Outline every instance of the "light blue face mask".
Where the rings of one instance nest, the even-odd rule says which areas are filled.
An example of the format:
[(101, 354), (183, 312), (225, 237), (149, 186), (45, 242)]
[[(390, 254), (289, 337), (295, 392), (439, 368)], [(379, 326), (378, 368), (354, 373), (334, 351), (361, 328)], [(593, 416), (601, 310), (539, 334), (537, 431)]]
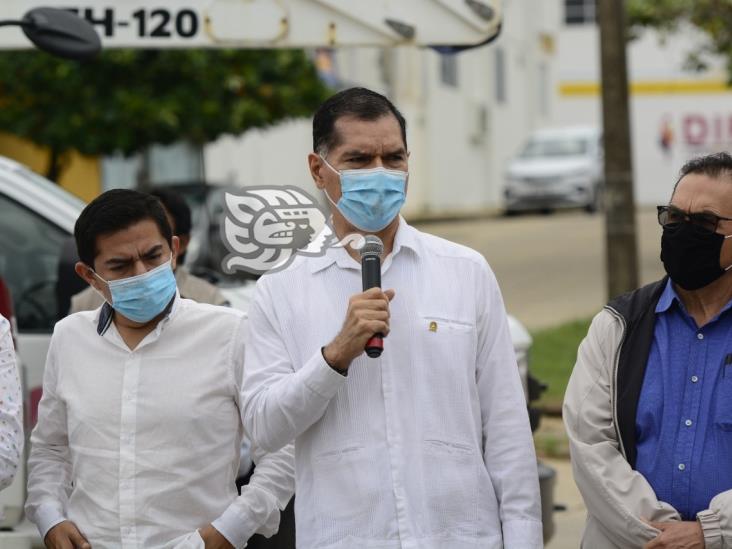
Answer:
[(92, 271), (98, 278), (106, 283), (112, 297), (112, 307), (118, 312), (130, 320), (141, 323), (148, 322), (158, 315), (163, 311), (175, 294), (176, 288), (176, 280), (172, 268), (172, 254), (171, 259), (155, 268), (143, 274), (117, 280), (108, 281), (100, 277), (96, 272)]
[(381, 231), (395, 219), (405, 201), (408, 173), (397, 170), (392, 170), (381, 167), (369, 169), (357, 169), (338, 171), (322, 157), (327, 166), (340, 176), (341, 196), (337, 204), (325, 193), (328, 199), (353, 226), (362, 231), (372, 233)]

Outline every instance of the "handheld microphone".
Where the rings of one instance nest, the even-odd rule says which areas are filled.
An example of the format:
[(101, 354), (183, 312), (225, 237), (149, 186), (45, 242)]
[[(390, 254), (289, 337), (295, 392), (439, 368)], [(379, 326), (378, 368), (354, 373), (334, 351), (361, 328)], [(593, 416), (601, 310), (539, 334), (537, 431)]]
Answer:
[[(383, 244), (380, 238), (374, 235), (366, 235), (364, 243), (359, 251), (361, 257), (362, 273), (362, 286), (364, 291), (374, 287), (381, 287), (381, 268), (380, 257), (383, 252)], [(379, 357), (383, 350), (383, 334), (377, 333), (366, 342), (365, 349), (366, 353), (369, 357), (374, 358)]]

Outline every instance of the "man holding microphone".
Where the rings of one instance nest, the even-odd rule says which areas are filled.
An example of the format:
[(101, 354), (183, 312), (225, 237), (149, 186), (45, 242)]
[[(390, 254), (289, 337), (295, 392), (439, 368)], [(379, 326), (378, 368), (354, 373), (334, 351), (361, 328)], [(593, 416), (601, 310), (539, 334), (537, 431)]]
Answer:
[[(542, 533), (536, 461), (525, 404), (501, 295), (496, 280), (484, 258), (473, 250), (415, 230), (398, 215), (407, 190), (408, 162), (405, 119), (387, 98), (360, 87), (337, 93), (320, 107), (313, 121), (313, 152), (308, 159), (312, 178), (331, 203), (333, 229), (340, 240), (352, 233), (377, 235), (383, 243), (381, 278), (387, 291), (376, 287), (363, 291), (359, 252), (347, 247), (329, 248), (322, 257), (298, 257), (288, 269), (261, 277), (250, 313), (243, 403), (245, 426), (256, 444), (271, 452), (295, 440), (297, 541), (300, 548), (396, 549), (401, 548), (542, 548)], [(378, 333), (383, 337), (383, 353), (363, 353), (366, 346), (379, 348)]]

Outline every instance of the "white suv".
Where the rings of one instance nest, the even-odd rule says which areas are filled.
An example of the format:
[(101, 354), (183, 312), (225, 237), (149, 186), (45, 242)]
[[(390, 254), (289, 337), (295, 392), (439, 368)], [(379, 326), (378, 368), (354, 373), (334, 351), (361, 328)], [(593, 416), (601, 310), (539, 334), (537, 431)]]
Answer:
[(603, 153), (600, 129), (589, 127), (567, 127), (563, 128), (538, 130), (531, 135), (520, 153), (510, 162), (506, 171), (504, 191), (505, 209), (508, 214), (524, 210), (535, 209), (547, 211), (567, 207), (581, 207), (592, 213), (601, 207), (603, 186)]

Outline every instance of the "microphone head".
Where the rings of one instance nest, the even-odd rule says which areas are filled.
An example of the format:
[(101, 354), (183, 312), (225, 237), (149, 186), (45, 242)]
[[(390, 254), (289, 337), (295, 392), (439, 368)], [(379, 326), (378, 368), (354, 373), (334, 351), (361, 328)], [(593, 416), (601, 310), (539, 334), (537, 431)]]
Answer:
[(366, 257), (373, 256), (379, 257), (383, 252), (384, 247), (383, 243), (379, 237), (375, 235), (365, 235), (363, 243), (359, 250), (360, 255), (362, 259)]

